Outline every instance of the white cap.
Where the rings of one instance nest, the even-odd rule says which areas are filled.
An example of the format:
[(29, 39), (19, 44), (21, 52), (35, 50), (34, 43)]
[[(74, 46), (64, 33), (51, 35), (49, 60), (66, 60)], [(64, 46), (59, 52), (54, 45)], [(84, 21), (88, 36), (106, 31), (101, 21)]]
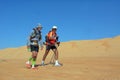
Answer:
[(53, 26), (52, 29), (57, 29), (57, 26)]
[(42, 28), (42, 24), (41, 26), (40, 22), (37, 26), (38, 29), (39, 27)]

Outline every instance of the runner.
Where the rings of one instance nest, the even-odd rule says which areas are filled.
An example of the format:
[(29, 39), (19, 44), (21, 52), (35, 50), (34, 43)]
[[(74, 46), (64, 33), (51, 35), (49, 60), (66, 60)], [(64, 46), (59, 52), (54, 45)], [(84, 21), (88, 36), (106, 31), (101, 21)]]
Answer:
[(55, 57), (55, 66), (61, 66), (61, 64), (59, 64), (58, 59), (58, 51), (56, 45), (58, 43), (57, 40), (58, 42), (58, 37), (56, 32), (57, 30), (57, 26), (53, 26), (51, 31), (47, 34), (46, 39), (46, 44), (45, 42), (46, 46), (46, 50), (42, 60), (42, 63), (40, 64), (44, 65), (45, 60), (51, 48), (54, 53)]
[[(34, 27), (29, 37), (28, 44), (27, 45), (29, 49), (30, 52), (31, 50), (32, 54), (32, 55), (26, 63), (26, 67), (29, 68), (36, 69), (35, 64), (36, 66), (36, 61), (39, 50), (39, 44), (41, 48), (41, 51), (43, 49), (42, 38), (41, 32), (42, 28), (41, 24), (40, 26), (39, 24), (35, 29)], [(31, 66), (32, 64), (32, 68)]]

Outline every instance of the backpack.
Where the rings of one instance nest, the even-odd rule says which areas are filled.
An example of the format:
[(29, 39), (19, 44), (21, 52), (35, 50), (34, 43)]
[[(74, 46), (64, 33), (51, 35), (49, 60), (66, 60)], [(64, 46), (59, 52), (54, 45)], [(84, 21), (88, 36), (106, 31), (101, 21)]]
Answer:
[(39, 31), (35, 28), (33, 28), (34, 32), (32, 35), (31, 37), (30, 35), (30, 40), (36, 37), (38, 37), (39, 40), (43, 39), (42, 38), (41, 31)]

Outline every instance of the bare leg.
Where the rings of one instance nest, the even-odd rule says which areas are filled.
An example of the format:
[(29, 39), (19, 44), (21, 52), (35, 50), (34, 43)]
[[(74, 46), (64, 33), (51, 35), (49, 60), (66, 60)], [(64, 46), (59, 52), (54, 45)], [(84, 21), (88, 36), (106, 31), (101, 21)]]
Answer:
[(58, 50), (57, 49), (53, 49), (53, 51), (55, 55), (55, 60), (58, 60)]
[(46, 50), (42, 60), (45, 61), (46, 58), (50, 50)]
[(38, 52), (34, 51), (32, 53), (32, 58), (35, 59), (37, 58)]
[(59, 64), (58, 57), (58, 50), (57, 49), (53, 49), (53, 51), (55, 55), (55, 66), (61, 66), (61, 64)]

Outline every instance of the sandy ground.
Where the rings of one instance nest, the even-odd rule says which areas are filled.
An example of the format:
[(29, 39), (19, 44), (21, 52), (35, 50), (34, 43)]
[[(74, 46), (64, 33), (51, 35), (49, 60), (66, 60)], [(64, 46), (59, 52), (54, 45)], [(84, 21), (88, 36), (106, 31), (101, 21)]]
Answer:
[[(51, 64), (49, 64), (45, 66), (38, 66), (38, 69), (36, 70), (28, 69), (25, 67), (25, 63), (28, 59), (30, 57), (31, 53), (27, 51), (25, 46), (23, 47), (15, 48), (11, 48), (0, 50), (0, 80), (120, 80), (120, 38), (119, 36), (114, 38), (109, 38), (98, 40), (93, 40), (75, 41), (65, 42), (61, 43), (60, 47), (58, 48), (59, 52), (59, 61), (64, 65), (60, 67), (56, 67)], [(40, 64), (41, 62), (42, 57), (44, 53), (44, 49), (43, 51), (40, 51), (37, 60), (37, 64)], [(49, 63), (51, 58), (53, 54), (52, 50), (46, 59), (46, 63)]]

